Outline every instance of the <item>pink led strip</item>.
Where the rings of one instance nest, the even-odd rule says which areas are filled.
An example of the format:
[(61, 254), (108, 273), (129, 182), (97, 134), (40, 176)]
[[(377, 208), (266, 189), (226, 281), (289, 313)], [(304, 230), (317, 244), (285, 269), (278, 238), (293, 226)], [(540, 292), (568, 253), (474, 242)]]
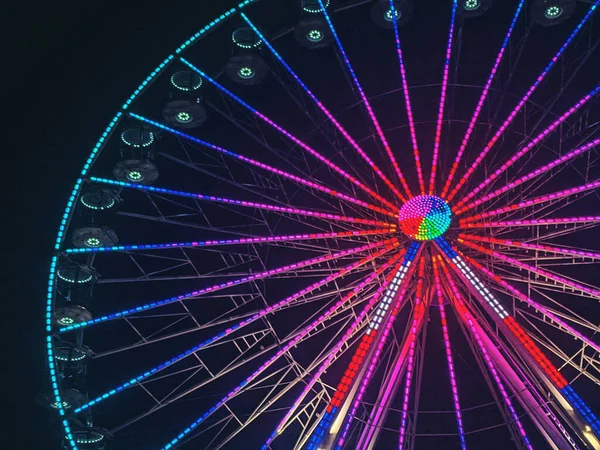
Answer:
[[(282, 433), (285, 428), (287, 423), (299, 406), (302, 401), (310, 391), (323, 374), (329, 367), (344, 345), (358, 330), (361, 324), (389, 284), (400, 266), (399, 263), (370, 299), (365, 307), (352, 323), (343, 336), (329, 353), (327, 358), (313, 375), (311, 379), (306, 385), (302, 392), (276, 428), (276, 432), (269, 437), (264, 446), (270, 445), (278, 435)], [(371, 277), (379, 276), (382, 272), (396, 262), (405, 253), (399, 253), (381, 266)]]
[(189, 141), (211, 149), (223, 154), (234, 158), (293, 181), (330, 195), (387, 215), (395, 217), (396, 215), (388, 211), (348, 195), (295, 175), (245, 156), (223, 148), (203, 140), (198, 139), (162, 124), (133, 113), (128, 114), (133, 118), (152, 125)]
[(418, 326), (421, 314), (424, 314), (425, 309), (422, 303), (424, 268), (423, 260), (421, 259), (419, 270), (419, 278), (417, 284), (415, 298), (414, 314), (409, 333), (409, 339), (410, 345), (406, 373), (406, 379), (404, 388), (399, 439), (399, 450), (403, 449), (406, 437), (406, 429), (408, 420), (408, 409), (413, 375), (414, 373), (414, 364), (417, 335), (419, 330)]
[(251, 26), (258, 36), (288, 71), (300, 86), (304, 89), (306, 93), (337, 129), (344, 137), (347, 141), (357, 152), (396, 196), (404, 202), (407, 200), (396, 187), (350, 135), (347, 131), (337, 120), (329, 110), (318, 99), (287, 63), (282, 58), (272, 45), (243, 12), (240, 16)]
[[(594, 90), (587, 94), (568, 110), (564, 113), (549, 126), (503, 164), (467, 195), (457, 203), (457, 207), (460, 208), (483, 189), (490, 184), (522, 157), (528, 153), (538, 144), (582, 107), (600, 91), (600, 86), (597, 86)], [(476, 167), (477, 164), (481, 161), (478, 156), (474, 166), (468, 169), (467, 173)], [(481, 154), (485, 157), (485, 152)]]
[(434, 144), (432, 164), (429, 185), (429, 196), (434, 193), (437, 168), (437, 164), (439, 156), (439, 151), (441, 140), (441, 136), (443, 121), (445, 103), (446, 99), (451, 57), (456, 13), (457, 9), (457, 0), (453, 0), (453, 3), (450, 28), (446, 51), (446, 55), (441, 92), (436, 129)]
[(561, 284), (573, 290), (580, 291), (589, 295), (600, 299), (600, 291), (594, 288), (582, 285), (549, 271), (536, 267), (534, 267), (490, 249), (467, 241), (461, 238), (458, 238), (458, 242), (470, 248), (492, 256), (498, 259), (506, 262), (514, 266), (537, 274)]
[(568, 46), (594, 12), (596, 5), (592, 5), (588, 12), (558, 51), (531, 86), (523, 97), (512, 111), (480, 154), (469, 168), (466, 174), (462, 177), (457, 185), (452, 191), (447, 200), (449, 202), (454, 198), (459, 189), (463, 186), (486, 155), (510, 125), (516, 116), (521, 110), (537, 88), (541, 83), (554, 65), (562, 55)]
[[(404, 305), (404, 300), (406, 292), (405, 283), (401, 283), (402, 287), (394, 302), (394, 306), (387, 318), (381, 335), (377, 341), (377, 345), (364, 375), (360, 382), (360, 385), (347, 416), (344, 427), (335, 447), (337, 449), (342, 447), (349, 431), (352, 421), (356, 417), (356, 413), (361, 402), (365, 394), (374, 372), (394, 322), (397, 314)], [(423, 315), (424, 311), (421, 304), (415, 304), (413, 316), (418, 324)], [(405, 274), (402, 281), (408, 279)], [(421, 267), (423, 267), (422, 258), (420, 258), (421, 262)]]
[(463, 302), (460, 295), (445, 266), (442, 264), (446, 278), (453, 294), (451, 300), (455, 308), (459, 313), (459, 317), (462, 317), (474, 337), (487, 365), (489, 370), (492, 375), (508, 409), (513, 419), (526, 446), (530, 450), (534, 450), (528, 439), (524, 428), (504, 386), (493, 362), (476, 328), (476, 321), (469, 312)]
[(569, 325), (562, 319), (550, 311), (545, 307), (524, 294), (490, 270), (480, 264), (471, 258), (467, 258), (471, 264), (475, 266), (489, 278), (500, 284), (503, 287), (521, 301), (531, 306), (538, 311), (550, 318), (554, 322), (584, 343), (596, 351), (600, 352), (600, 345), (589, 339)]
[(561, 225), (583, 223), (593, 223), (600, 222), (600, 216), (584, 216), (580, 217), (571, 217), (563, 218), (541, 219), (519, 220), (496, 221), (492, 222), (480, 222), (472, 223), (460, 222), (460, 229), (473, 228), (505, 227), (514, 227), (523, 226), (527, 227), (532, 226), (555, 225)]
[(590, 150), (596, 146), (600, 145), (600, 139), (595, 139), (589, 143), (571, 151), (547, 164), (521, 177), (514, 181), (510, 182), (506, 185), (478, 199), (467, 204), (455, 212), (455, 214), (459, 214), (494, 198), (509, 191), (522, 184), (537, 177), (566, 162)]
[(413, 146), (413, 150), (416, 166), (419, 186), (421, 194), (425, 194), (425, 190), (423, 174), (419, 151), (413, 114), (408, 84), (407, 80), (402, 51), (397, 22), (395, 6), (392, 0), (390, 0), (390, 11), (391, 11), (394, 28), (395, 38), (400, 70), (401, 80), (405, 103), (409, 127), (411, 139)]
[(524, 242), (472, 235), (461, 233), (458, 236), (463, 239), (467, 239), (472, 241), (489, 243), (512, 247), (521, 248), (528, 250), (538, 251), (578, 258), (589, 259), (600, 259), (600, 253), (554, 246), (535, 244)]
[[(580, 193), (599, 188), (600, 186), (600, 180), (596, 181), (590, 182), (583, 185), (539, 196), (534, 198), (486, 212), (481, 213), (476, 215), (464, 218), (459, 222), (469, 222), (494, 216), (499, 214), (511, 212), (520, 209), (543, 203), (557, 200), (569, 197)], [(460, 212), (456, 210), (455, 214), (459, 214)]]
[(330, 160), (301, 140), (286, 130), (264, 114), (252, 107), (217, 82), (202, 71), (194, 66), (190, 63), (182, 58), (181, 61), (193, 70), (199, 74), (207, 81), (213, 85), (230, 98), (240, 104), (266, 123), (307, 152), (362, 190), (378, 200), (387, 206), (393, 211), (398, 211), (398, 207), (391, 203), (346, 171), (342, 169)]
[(462, 417), (455, 372), (447, 323), (447, 320), (442, 292), (438, 261), (441, 261), (441, 257), (437, 255), (433, 257), (434, 280), (435, 284), (436, 294), (439, 306), (443, 336), (445, 347), (447, 362), (450, 378), (452, 392), (459, 434), (459, 438), (462, 450), (466, 450), (466, 444)]
[(441, 197), (445, 198), (452, 183), (462, 157), (473, 131), (482, 109), (484, 103), (487, 98), (488, 93), (496, 73), (503, 58), (507, 46), (524, 3), (524, 0), (521, 0), (518, 6), (508, 31), (506, 35), (493, 67), (475, 109), (464, 137), (462, 141), (458, 152), (442, 191)]
[[(297, 335), (279, 350), (268, 360), (264, 363), (254, 372), (250, 375), (239, 385), (225, 396), (210, 409), (194, 422), (186, 429), (185, 434), (189, 432), (235, 396), (246, 386), (252, 382), (282, 356), (291, 349), (298, 344), (315, 328), (329, 319), (331, 315), (358, 294), (365, 286), (371, 282), (375, 275), (374, 273), (364, 280), (349, 293), (343, 297), (330, 307), (307, 326), (300, 331)], [(181, 439), (177, 438), (171, 441), (170, 446), (162, 448), (169, 448)]]

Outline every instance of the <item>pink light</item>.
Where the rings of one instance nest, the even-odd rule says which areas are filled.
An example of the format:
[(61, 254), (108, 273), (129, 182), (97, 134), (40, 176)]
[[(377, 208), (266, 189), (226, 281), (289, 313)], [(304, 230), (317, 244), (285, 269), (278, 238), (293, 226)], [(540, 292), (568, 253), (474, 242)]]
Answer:
[[(564, 113), (549, 126), (514, 155), (499, 168), (489, 176), (472, 191), (457, 203), (457, 207), (459, 208), (490, 184), (522, 157), (532, 150), (538, 144), (552, 132), (583, 106), (600, 91), (600, 86), (599, 86), (579, 100), (577, 103)], [(489, 150), (484, 150), (475, 162), (476, 166)], [(474, 170), (474, 165), (467, 172)]]
[(484, 274), (498, 283), (506, 289), (521, 301), (531, 306), (546, 316), (573, 335), (596, 351), (600, 353), (600, 345), (589, 339), (569, 325), (566, 322), (543, 306), (521, 292), (493, 272), (472, 259), (468, 258), (470, 262), (484, 273)]
[[(389, 276), (385, 280), (368, 302), (365, 307), (352, 323), (343, 336), (329, 353), (329, 355), (313, 376), (297, 399), (276, 428), (276, 432), (271, 435), (265, 443), (264, 446), (270, 445), (283, 430), (283, 428), (299, 406), (302, 401), (327, 369), (344, 345), (357, 330), (364, 319), (380, 297), (391, 281), (400, 266), (398, 263)], [(397, 261), (405, 253), (398, 253), (385, 263), (375, 272), (368, 277), (372, 280)]]
[(475, 109), (464, 137), (462, 141), (458, 152), (442, 191), (441, 197), (445, 198), (451, 185), (459, 165), (461, 159), (480, 114), (495, 75), (501, 62), (514, 28), (523, 6), (524, 0), (521, 0), (518, 6), (508, 31), (506, 35), (493, 67)]
[(525, 226), (554, 225), (559, 225), (579, 223), (594, 223), (600, 221), (600, 216), (585, 216), (581, 217), (569, 217), (565, 218), (543, 219), (517, 220), (500, 221), (490, 222), (483, 222), (469, 223), (461, 220), (459, 223), (461, 229), (470, 228), (481, 228), (502, 227)]
[(413, 146), (413, 150), (416, 166), (419, 186), (421, 194), (425, 194), (425, 190), (423, 174), (417, 140), (413, 113), (410, 99), (410, 95), (408, 85), (403, 58), (397, 22), (396, 19), (394, 6), (393, 2), (390, 2), (390, 6), (392, 13), (393, 22), (397, 52), (398, 56), (401, 79), (406, 108), (411, 139)]
[(490, 249), (478, 245), (460, 238), (457, 241), (468, 247), (486, 254), (493, 256), (498, 259), (506, 262), (516, 267), (527, 270), (564, 285), (574, 290), (577, 290), (595, 297), (600, 298), (600, 291), (596, 289), (582, 285), (556, 274), (537, 267), (534, 267)]
[(462, 450), (466, 450), (466, 444), (458, 391), (451, 348), (444, 303), (442, 292), (438, 265), (438, 261), (441, 261), (441, 257), (438, 255), (433, 258), (434, 279), (437, 298), (439, 306), (443, 336), (445, 347), (454, 405), (455, 409), (460, 442)]
[(509, 126), (520, 111), (549, 72), (556, 62), (562, 55), (570, 43), (578, 33), (584, 24), (591, 16), (595, 7), (593, 6), (561, 47), (523, 97), (509, 115), (480, 154), (469, 168), (466, 174), (462, 177), (457, 185), (452, 191), (447, 200), (450, 201), (454, 198), (459, 189), (463, 186), (487, 154)]
[(539, 176), (560, 165), (588, 151), (596, 146), (600, 145), (600, 138), (592, 141), (584, 146), (577, 148), (529, 173), (486, 195), (464, 206), (459, 210), (455, 211), (455, 214), (459, 214), (507, 192), (524, 183)]
[(446, 55), (441, 92), (436, 129), (433, 153), (432, 166), (429, 184), (429, 195), (433, 194), (435, 186), (435, 182), (437, 170), (437, 163), (439, 156), (439, 149), (441, 141), (441, 136), (445, 103), (446, 99), (449, 74), (449, 69), (452, 50), (452, 46), (457, 6), (457, 0), (453, 0), (453, 3), (450, 28), (446, 51)]

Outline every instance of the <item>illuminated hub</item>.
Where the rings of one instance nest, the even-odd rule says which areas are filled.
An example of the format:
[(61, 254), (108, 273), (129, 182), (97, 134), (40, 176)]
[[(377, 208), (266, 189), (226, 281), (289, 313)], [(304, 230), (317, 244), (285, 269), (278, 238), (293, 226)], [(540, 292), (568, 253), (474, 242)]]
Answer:
[(323, 33), (319, 30), (315, 29), (314, 30), (310, 30), (307, 34), (307, 39), (312, 42), (320, 42), (324, 37)]
[(238, 71), (238, 75), (242, 78), (246, 79), (250, 79), (254, 77), (255, 76), (255, 72), (252, 68), (245, 66), (247, 67), (241, 67)]
[(143, 179), (143, 175), (138, 171), (131, 171), (127, 174), (127, 178), (132, 181), (140, 181)]
[(95, 237), (90, 237), (86, 239), (85, 244), (89, 247), (97, 247), (101, 245), (101, 241), (97, 238)]
[(397, 21), (400, 17), (400, 13), (398, 9), (394, 9), (394, 10), (393, 14), (391, 9), (388, 9), (384, 14), (384, 20), (388, 22), (392, 22), (395, 15), (395, 17)]
[(554, 19), (559, 17), (562, 13), (563, 12), (561, 7), (557, 5), (553, 5), (548, 7), (547, 7), (544, 13), (546, 18), (550, 19)]
[(183, 111), (176, 113), (176, 120), (181, 123), (188, 123), (192, 121), (192, 117), (190, 113)]
[(479, 8), (481, 4), (479, 0), (465, 0), (463, 4), (464, 9), (468, 11), (473, 11)]
[(413, 239), (421, 241), (434, 239), (444, 234), (450, 225), (451, 219), (451, 212), (449, 207), (445, 201), (438, 197), (427, 195), (420, 195), (411, 199), (402, 206), (399, 215), (399, 222), (400, 228), (404, 234)]

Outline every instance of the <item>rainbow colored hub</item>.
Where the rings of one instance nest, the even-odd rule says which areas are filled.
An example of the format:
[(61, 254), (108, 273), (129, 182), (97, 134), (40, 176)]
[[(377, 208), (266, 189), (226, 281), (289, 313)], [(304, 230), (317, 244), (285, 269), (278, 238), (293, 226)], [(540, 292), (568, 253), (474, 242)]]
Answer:
[(438, 197), (429, 195), (421, 195), (413, 198), (406, 202), (399, 211), (399, 222), (400, 228), (404, 234), (413, 239), (421, 241), (432, 240), (444, 234), (449, 227), (451, 222), (451, 210), (445, 201)]

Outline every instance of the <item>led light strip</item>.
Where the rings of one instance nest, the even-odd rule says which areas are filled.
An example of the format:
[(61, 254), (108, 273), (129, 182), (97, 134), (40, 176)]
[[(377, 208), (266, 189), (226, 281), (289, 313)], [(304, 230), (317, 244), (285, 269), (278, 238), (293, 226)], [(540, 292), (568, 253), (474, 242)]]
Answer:
[(196, 72), (220, 91), (235, 101), (290, 140), (344, 178), (388, 207), (393, 211), (398, 211), (398, 207), (394, 205), (346, 171), (342, 169), (330, 160), (304, 142), (293, 135), (276, 123), (271, 119), (254, 108), (220, 84), (201, 70), (193, 65), (182, 57), (180, 61)]
[(439, 306), (442, 329), (448, 367), (453, 398), (460, 441), (462, 450), (466, 450), (466, 443), (457, 385), (452, 353), (449, 334), (447, 325), (447, 321), (441, 285), (440, 275), (438, 266), (442, 258), (438, 255), (433, 257), (434, 281), (436, 290), (436, 294)]
[(336, 43), (342, 57), (357, 90), (361, 98), (369, 116), (383, 145), (390, 160), (401, 183), (409, 198), (411, 198), (412, 194), (406, 181), (395, 158), (391, 148), (385, 136), (376, 116), (360, 83), (339, 38), (328, 13), (323, 6), (322, 0), (318, 0), (321, 7), (323, 15), (328, 24)]
[(458, 152), (442, 191), (441, 197), (445, 198), (450, 188), (462, 157), (476, 124), (496, 73), (503, 58), (507, 46), (521, 11), (522, 11), (525, 0), (520, 0), (516, 11), (503, 42), (493, 67), (475, 109), (464, 137), (459, 148)]
[(243, 12), (241, 16), (268, 48), (312, 100), (315, 104), (327, 117), (348, 142), (361, 156), (380, 178), (400, 200), (406, 201), (406, 198), (400, 193), (396, 187), (350, 135), (347, 131), (337, 120), (333, 115), (313, 93), (285, 61), (272, 45)]
[(316, 233), (276, 236), (218, 240), (197, 241), (161, 244), (121, 245), (117, 246), (86, 248), (76, 248), (63, 250), (68, 254), (73, 253), (111, 252), (120, 251), (133, 251), (163, 249), (186, 247), (186, 248), (201, 247), (208, 247), (228, 245), (257, 244), (279, 242), (290, 242), (320, 240), (324, 239), (368, 236), (391, 233), (395, 230), (392, 229), (375, 229), (371, 230), (324, 233)]
[[(375, 294), (369, 301), (367, 305), (357, 317), (341, 339), (329, 353), (329, 355), (312, 377), (285, 416), (279, 423), (276, 429), (269, 437), (260, 450), (267, 450), (270, 444), (274, 441), (276, 437), (282, 433), (289, 420), (299, 406), (302, 401), (320, 378), (329, 367), (346, 342), (358, 329), (360, 325), (380, 297), (387, 288), (389, 284), (392, 280), (396, 271), (401, 267), (399, 263), (394, 271), (377, 290)], [(399, 258), (403, 256), (403, 253), (399, 253), (383, 265), (379, 273), (396, 262)]]
[(446, 99), (452, 49), (452, 45), (454, 32), (455, 20), (458, 4), (457, 0), (453, 0), (450, 28), (447, 46), (446, 50), (445, 63), (443, 74), (442, 86), (438, 114), (435, 136), (431, 171), (429, 185), (429, 190), (428, 192), (431, 196), (434, 192), (437, 169), (437, 163), (439, 155), (439, 150), (441, 142), (441, 135), (443, 122), (444, 110)]
[(187, 192), (145, 185), (94, 177), (90, 177), (90, 181), (110, 185), (135, 189), (150, 192), (190, 198), (201, 200), (259, 209), (263, 209), (283, 213), (303, 215), (325, 219), (356, 223), (377, 226), (388, 226), (393, 228), (397, 225), (391, 223), (345, 216), (323, 212), (302, 209), (240, 200)]
[(325, 322), (332, 314), (355, 296), (368, 284), (372, 282), (376, 275), (376, 272), (363, 281), (348, 294), (338, 301), (315, 319), (313, 322), (303, 329), (288, 343), (279, 350), (269, 360), (264, 363), (233, 390), (231, 391), (211, 408), (187, 427), (166, 445), (160, 450), (169, 450), (180, 441), (218, 409), (234, 397), (247, 385), (253, 381), (276, 361), (293, 347), (299, 344), (308, 334), (312, 330), (319, 325)]
[(509, 126), (544, 79), (554, 65), (562, 55), (571, 42), (572, 42), (581, 29), (592, 15), (597, 6), (600, 4), (600, 0), (596, 0), (587, 13), (545, 68), (515, 107), (485, 147), (477, 157), (475, 161), (470, 165), (465, 175), (461, 178), (456, 186), (449, 195), (447, 200), (451, 201), (473, 173), (487, 154)]
[[(261, 310), (254, 314), (250, 317), (232, 326), (212, 337), (168, 360), (122, 384), (117, 387), (112, 389), (81, 406), (73, 412), (76, 414), (136, 384), (192, 354), (210, 345), (250, 324), (291, 304), (296, 300), (325, 285), (336, 279), (342, 277), (360, 267), (390, 251), (393, 247), (381, 250), (368, 257), (347, 266), (341, 270), (311, 285), (275, 304)], [(396, 258), (401, 257), (398, 254)]]
[(371, 250), (383, 246), (394, 246), (397, 244), (396, 239), (389, 239), (389, 240), (373, 243), (347, 250), (306, 260), (301, 262), (283, 266), (238, 279), (226, 282), (166, 299), (157, 301), (103, 316), (84, 322), (74, 324), (60, 328), (57, 332), (66, 332), (106, 321), (123, 317), (172, 303), (210, 293), (252, 281), (283, 273), (327, 261), (334, 260), (341, 257), (351, 255), (356, 253)]
[(402, 86), (405, 102), (410, 133), (411, 139), (413, 146), (413, 150), (417, 171), (417, 175), (421, 194), (425, 194), (425, 190), (422, 167), (420, 157), (412, 108), (410, 98), (409, 90), (404, 63), (400, 39), (396, 13), (396, 9), (394, 3), (395, 0), (390, 0), (390, 10), (394, 31), (400, 71)]
[[(344, 373), (337, 387), (333, 397), (325, 411), (307, 444), (307, 450), (317, 450), (344, 400), (376, 336), (381, 322), (378, 318), (382, 316), (381, 311), (387, 311), (402, 282), (420, 247), (419, 243), (413, 242), (407, 251), (401, 266), (392, 280), (370, 322), (368, 329), (354, 354), (351, 362)], [(377, 361), (374, 355), (366, 373), (373, 370)], [(348, 428), (353, 415), (349, 414), (346, 426)], [(366, 374), (363, 380), (364, 387), (368, 382)], [(402, 294), (396, 301), (397, 305), (401, 300)], [(379, 342), (382, 347), (383, 345), (381, 338)], [(385, 322), (391, 326), (391, 321)]]
[(515, 154), (462, 199), (456, 205), (461, 213), (467, 210), (462, 206), (495, 180), (522, 157), (529, 152), (552, 132), (555, 130), (577, 111), (591, 100), (594, 96), (600, 92), (600, 84), (582, 98), (573, 106), (564, 113), (542, 132), (533, 139), (524, 147)]

